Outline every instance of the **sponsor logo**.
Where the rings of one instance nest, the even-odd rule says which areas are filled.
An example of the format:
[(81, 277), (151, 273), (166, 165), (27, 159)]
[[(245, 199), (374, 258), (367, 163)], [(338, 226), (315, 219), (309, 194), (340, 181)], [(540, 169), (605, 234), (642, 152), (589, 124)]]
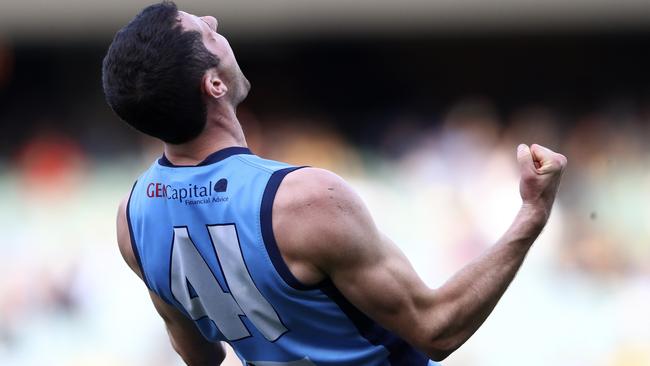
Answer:
[(185, 187), (180, 187), (168, 184), (156, 182), (149, 183), (146, 188), (146, 195), (150, 198), (162, 198), (175, 201), (189, 205), (228, 202), (229, 197), (223, 195), (227, 189), (228, 181), (224, 178), (215, 182), (210, 181), (205, 185), (198, 185), (190, 183)]
[(215, 183), (214, 187), (214, 191), (217, 192), (226, 192), (227, 188), (228, 182), (225, 178), (223, 178), (221, 179)]

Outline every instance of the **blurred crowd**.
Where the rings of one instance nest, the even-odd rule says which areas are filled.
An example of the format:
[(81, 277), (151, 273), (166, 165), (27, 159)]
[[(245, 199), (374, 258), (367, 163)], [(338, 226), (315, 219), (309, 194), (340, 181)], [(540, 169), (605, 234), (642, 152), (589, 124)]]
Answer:
[[(496, 241), (507, 228), (520, 205), (515, 148), (520, 143), (538, 143), (567, 155), (569, 163), (551, 220), (531, 252), (520, 273), (491, 318), (468, 343), (443, 363), (450, 366), (479, 365), (507, 365), (642, 366), (650, 363), (650, 221), (650, 105), (626, 99), (613, 100), (579, 115), (569, 115), (546, 105), (527, 105), (504, 115), (486, 97), (471, 97), (457, 100), (436, 120), (420, 120), (398, 115), (388, 122), (373, 144), (356, 144), (326, 116), (286, 119), (257, 115), (244, 107), (239, 114), (253, 152), (265, 157), (330, 169), (344, 177), (360, 192), (381, 228), (402, 248), (426, 282), (434, 288)], [(88, 154), (79, 142), (53, 130), (45, 129), (26, 141), (15, 156), (0, 163), (0, 221), (3, 231), (0, 252), (0, 365), (181, 365), (179, 358), (171, 350), (162, 324), (149, 303), (145, 288), (122, 262), (115, 241), (114, 226), (117, 203), (128, 191), (137, 175), (161, 153), (160, 144), (144, 137), (130, 153), (116, 153), (113, 159), (98, 159)]]

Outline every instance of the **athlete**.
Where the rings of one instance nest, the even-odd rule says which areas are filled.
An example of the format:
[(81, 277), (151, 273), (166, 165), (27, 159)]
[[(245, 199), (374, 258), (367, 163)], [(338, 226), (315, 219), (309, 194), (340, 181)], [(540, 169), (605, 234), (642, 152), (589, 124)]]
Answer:
[(118, 246), (126, 262), (147, 286), (154, 305), (165, 323), (173, 346), (188, 365), (219, 365), (225, 357), (222, 341), (230, 344), (244, 365), (267, 366), (323, 366), (434, 365), (462, 345), (484, 322), (514, 277), (531, 246), (547, 222), (567, 158), (538, 145), (519, 145), (517, 154), (521, 175), (520, 192), (523, 203), (513, 223), (500, 240), (437, 289), (427, 288), (397, 246), (377, 229), (364, 203), (346, 182), (329, 171), (308, 167), (296, 167), (256, 156), (247, 147), (245, 137), (236, 115), (237, 105), (244, 100), (251, 86), (242, 73), (227, 40), (218, 32), (217, 20), (210, 16), (197, 16), (178, 10), (175, 4), (166, 2), (149, 6), (117, 33), (103, 61), (103, 85), (107, 102), (120, 118), (139, 131), (164, 141), (164, 153), (136, 181), (129, 195), (120, 203), (117, 219)]

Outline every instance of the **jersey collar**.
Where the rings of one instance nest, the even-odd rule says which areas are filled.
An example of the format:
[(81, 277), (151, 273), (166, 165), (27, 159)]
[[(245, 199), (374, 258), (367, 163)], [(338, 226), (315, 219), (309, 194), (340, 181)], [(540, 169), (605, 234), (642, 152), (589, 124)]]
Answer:
[(252, 154), (249, 148), (243, 147), (236, 147), (230, 147), (219, 150), (211, 154), (203, 160), (203, 161), (196, 165), (174, 165), (163, 153), (162, 157), (158, 159), (158, 163), (163, 166), (170, 167), (195, 167), (208, 165), (216, 163), (234, 155), (245, 154)]

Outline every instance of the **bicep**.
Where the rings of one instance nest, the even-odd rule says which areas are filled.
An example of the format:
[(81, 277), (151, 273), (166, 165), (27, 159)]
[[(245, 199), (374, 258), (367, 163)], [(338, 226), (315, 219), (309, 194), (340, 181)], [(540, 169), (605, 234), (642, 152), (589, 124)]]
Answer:
[(274, 205), (274, 232), (284, 258), (302, 265), (294, 268), (309, 268), (308, 273), (316, 273), (320, 278), (329, 277), (344, 297), (361, 311), (384, 327), (392, 331), (417, 348), (430, 354), (434, 353), (431, 340), (439, 333), (444, 313), (437, 305), (438, 292), (428, 288), (418, 276), (404, 254), (387, 237), (380, 233), (364, 203), (345, 181), (331, 173), (320, 169), (306, 168), (290, 173), (280, 187)]
[(386, 328), (393, 331), (418, 348), (428, 350), (429, 342), (436, 330), (431, 326), (437, 323), (433, 310), (435, 292), (425, 285), (415, 271), (406, 257), (397, 246), (382, 234), (368, 236), (372, 242), (365, 239), (360, 242), (347, 244), (355, 249), (348, 255), (343, 255), (331, 266), (328, 274), (339, 291), (357, 308)]
[(390, 240), (378, 230), (367, 208), (361, 199), (344, 180), (324, 170), (305, 168), (289, 175), (287, 185), (281, 187), (277, 197), (278, 216), (274, 215), (274, 227), (278, 241), (289, 258), (297, 258), (319, 270), (324, 277), (329, 277), (344, 297), (360, 310), (386, 328), (395, 332), (407, 341), (420, 349), (426, 349), (438, 312), (434, 312), (435, 292), (427, 287), (416, 273), (406, 257)]

